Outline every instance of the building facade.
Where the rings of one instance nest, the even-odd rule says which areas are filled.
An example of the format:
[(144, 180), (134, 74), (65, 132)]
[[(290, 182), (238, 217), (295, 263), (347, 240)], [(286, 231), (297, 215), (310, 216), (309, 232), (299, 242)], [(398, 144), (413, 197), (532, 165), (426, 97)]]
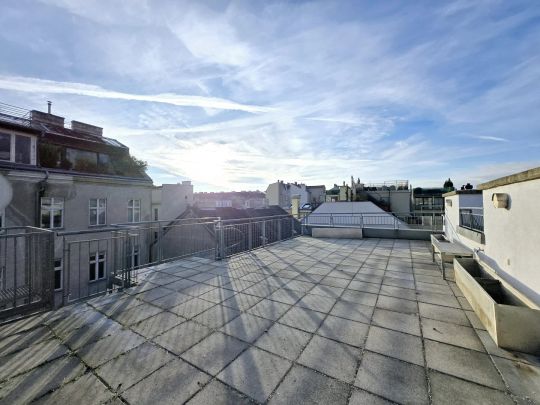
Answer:
[(241, 191), (239, 192), (200, 192), (194, 194), (194, 201), (197, 206), (201, 208), (214, 208), (229, 207), (242, 209), (243, 208), (264, 208), (268, 206), (268, 203), (265, 194), (259, 191)]

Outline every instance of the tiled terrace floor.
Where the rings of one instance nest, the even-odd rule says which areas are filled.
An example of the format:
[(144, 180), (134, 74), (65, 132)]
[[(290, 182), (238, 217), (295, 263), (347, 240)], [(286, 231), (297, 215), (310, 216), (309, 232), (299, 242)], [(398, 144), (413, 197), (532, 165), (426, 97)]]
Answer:
[(540, 402), (540, 362), (535, 358), (498, 350), (453, 283), (445, 282), (431, 260), (427, 243), (398, 240), (329, 240), (298, 238), (219, 262), (193, 258), (153, 267), (139, 287), (0, 327), (0, 403), (28, 402), (77, 404), (109, 402), (143, 404), (240, 404), (253, 402), (276, 404), (322, 403), (326, 404), (443, 403), (502, 404)]

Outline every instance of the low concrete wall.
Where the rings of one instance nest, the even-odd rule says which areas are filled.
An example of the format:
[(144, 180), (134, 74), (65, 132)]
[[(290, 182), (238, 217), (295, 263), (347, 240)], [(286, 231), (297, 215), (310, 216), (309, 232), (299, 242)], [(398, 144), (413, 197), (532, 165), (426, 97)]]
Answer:
[(329, 227), (320, 227), (318, 228), (312, 228), (312, 237), (319, 238), (333, 238), (356, 239), (360, 239), (363, 237), (361, 228), (355, 228), (337, 227), (333, 228)]
[(422, 240), (430, 240), (430, 235), (433, 233), (428, 231), (423, 230), (411, 229), (398, 229), (372, 228), (363, 228), (363, 236), (366, 238), (380, 238), (399, 239)]

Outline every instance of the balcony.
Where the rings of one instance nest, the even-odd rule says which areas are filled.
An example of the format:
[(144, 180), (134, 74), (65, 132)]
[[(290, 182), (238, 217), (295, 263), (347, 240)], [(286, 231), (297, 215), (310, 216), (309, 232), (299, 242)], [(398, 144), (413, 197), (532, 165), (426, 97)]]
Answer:
[(216, 403), (322, 403), (327, 404), (396, 403), (507, 403), (537, 401), (540, 359), (496, 348), (454, 283), (443, 280), (431, 260), (428, 242), (386, 239), (339, 240), (298, 237), (218, 260), (192, 256), (141, 269), (137, 286), (0, 326), (0, 402), (25, 403), (38, 399), (46, 403), (100, 403), (112, 401), (143, 404), (180, 403), (201, 404)]
[(459, 212), (460, 220), (459, 225), (464, 228), (475, 231), (480, 232), (484, 232), (484, 227), (483, 208), (472, 207), (474, 208), (460, 208)]

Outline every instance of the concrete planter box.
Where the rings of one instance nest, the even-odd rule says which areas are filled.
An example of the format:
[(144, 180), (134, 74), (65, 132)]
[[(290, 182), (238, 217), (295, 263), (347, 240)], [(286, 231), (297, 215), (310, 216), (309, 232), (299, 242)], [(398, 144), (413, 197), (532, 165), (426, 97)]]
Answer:
[(474, 259), (466, 258), (456, 258), (454, 261), (455, 279), (458, 286), (465, 296), (478, 317), (497, 345), (502, 348), (540, 355), (540, 310), (530, 308), (515, 296), (487, 271)]

